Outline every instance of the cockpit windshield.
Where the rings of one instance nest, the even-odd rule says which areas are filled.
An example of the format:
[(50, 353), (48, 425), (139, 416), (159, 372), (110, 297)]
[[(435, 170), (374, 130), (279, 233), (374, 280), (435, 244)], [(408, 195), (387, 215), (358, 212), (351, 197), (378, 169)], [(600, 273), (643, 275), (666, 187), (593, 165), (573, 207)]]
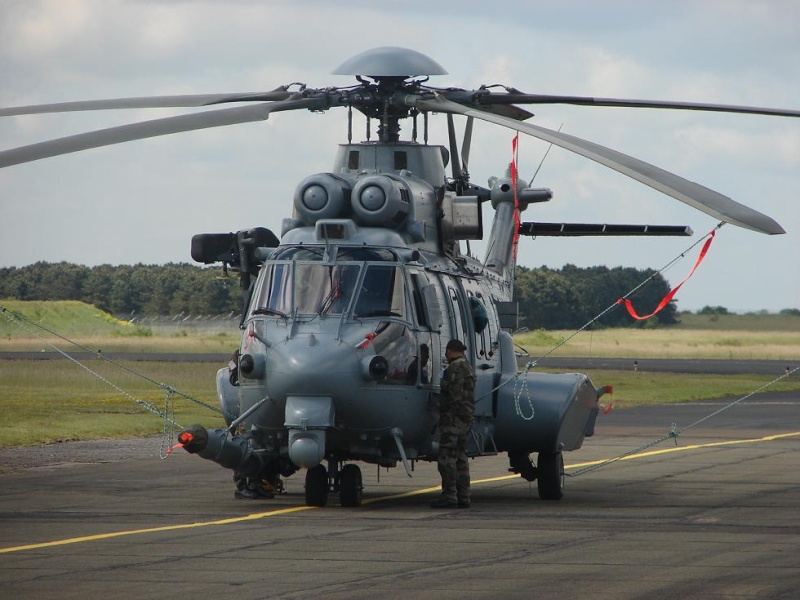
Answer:
[(308, 314), (341, 314), (346, 311), (350, 304), (358, 281), (361, 265), (350, 263), (341, 263), (330, 265), (318, 263), (294, 262), (296, 263), (275, 263), (264, 268), (257, 297), (253, 307), (253, 314), (273, 314), (286, 317), (296, 311), (297, 315)]
[(360, 270), (360, 265), (354, 264), (343, 264), (329, 265), (300, 263), (295, 265), (295, 306), (298, 314), (341, 314), (349, 307), (358, 278)]
[[(339, 246), (334, 249), (337, 261), (385, 261), (392, 262), (397, 260), (396, 256), (390, 249), (358, 246)], [(274, 260), (317, 261), (321, 261), (325, 255), (325, 248), (310, 246), (289, 246), (278, 249), (272, 257)]]
[(262, 269), (251, 303), (251, 315), (271, 315), (288, 319), (312, 320), (319, 316), (333, 315), (355, 322), (359, 332), (369, 332), (367, 338), (373, 351), (385, 359), (388, 373), (378, 382), (383, 385), (432, 385), (436, 380), (431, 376), (430, 336), (420, 339), (411, 324), (414, 320), (404, 270), (394, 256), (376, 254), (372, 249), (354, 249), (345, 260), (339, 251), (337, 262), (331, 263), (321, 259), (313, 247), (290, 253), (292, 260), (271, 260)]
[(344, 314), (352, 307), (352, 318), (359, 319), (386, 317), (407, 317), (405, 283), (401, 267), (397, 264), (353, 262), (338, 262), (330, 265), (319, 261), (295, 261), (288, 262), (277, 261), (269, 264), (263, 268), (252, 306), (252, 314), (269, 314), (278, 316)]

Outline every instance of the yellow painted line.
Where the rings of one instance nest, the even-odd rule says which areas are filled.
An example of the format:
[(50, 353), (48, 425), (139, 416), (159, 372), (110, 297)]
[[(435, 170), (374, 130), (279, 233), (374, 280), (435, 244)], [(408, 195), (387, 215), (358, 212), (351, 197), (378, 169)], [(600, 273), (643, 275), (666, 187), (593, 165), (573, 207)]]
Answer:
[(274, 516), (299, 512), (316, 508), (309, 506), (298, 506), (289, 508), (251, 514), (243, 516), (211, 521), (173, 525), (100, 534), (79, 537), (6, 548), (0, 548), (0, 554), (28, 550), (45, 548), (128, 536), (152, 533), (190, 529), (203, 527), (227, 525)]
[[(635, 454), (615, 459), (619, 461), (636, 459), (659, 455), (685, 451), (735, 445), (769, 442), (787, 438), (800, 436), (800, 431), (762, 437), (737, 440), (731, 440), (719, 442), (712, 442), (704, 444), (697, 444), (685, 446), (679, 446)], [(584, 463), (580, 463), (571, 465), (567, 468), (580, 468), (597, 465), (614, 459), (603, 459)]]
[[(92, 535), (4, 548), (0, 548), (0, 554), (47, 548), (73, 544), (117, 538), (127, 536), (173, 531), (185, 530), (204, 527), (228, 525), (288, 514), (317, 509), (306, 505), (274, 510), (218, 520), (131, 530)], [(616, 459), (603, 459), (573, 464), (564, 468), (569, 469), (583, 468), (597, 465), (613, 460), (632, 460), (677, 452), (726, 446), (768, 442), (787, 438), (800, 436), (800, 431), (757, 438), (689, 445), (633, 454)], [(441, 486), (422, 488), (402, 493), (367, 499), (363, 500), (364, 505), (390, 500), (411, 497), (439, 491)], [(519, 478), (518, 473), (471, 481), (473, 485), (477, 485)]]
[[(422, 488), (401, 493), (367, 499), (363, 500), (361, 504), (365, 505), (383, 501), (404, 498), (411, 497), (436, 492), (441, 490), (441, 486), (438, 485), (434, 487)], [(481, 483), (481, 481), (477, 481), (474, 483)]]

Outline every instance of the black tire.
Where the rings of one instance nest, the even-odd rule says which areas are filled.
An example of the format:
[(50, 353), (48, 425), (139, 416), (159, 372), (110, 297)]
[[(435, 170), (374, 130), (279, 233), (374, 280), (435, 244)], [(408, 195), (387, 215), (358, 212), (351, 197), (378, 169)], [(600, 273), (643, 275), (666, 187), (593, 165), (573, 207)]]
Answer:
[(322, 507), (326, 505), (328, 497), (328, 484), (327, 469), (321, 464), (313, 468), (307, 470), (305, 481), (305, 504), (308, 506), (315, 506)]
[(548, 453), (539, 452), (538, 457), (538, 466), (537, 464), (538, 478), (537, 482), (539, 497), (543, 500), (560, 500), (563, 496), (565, 477), (563, 457), (562, 452)]
[(340, 474), (340, 502), (343, 507), (359, 507), (362, 502), (363, 481), (360, 468), (354, 464), (348, 464), (343, 467)]

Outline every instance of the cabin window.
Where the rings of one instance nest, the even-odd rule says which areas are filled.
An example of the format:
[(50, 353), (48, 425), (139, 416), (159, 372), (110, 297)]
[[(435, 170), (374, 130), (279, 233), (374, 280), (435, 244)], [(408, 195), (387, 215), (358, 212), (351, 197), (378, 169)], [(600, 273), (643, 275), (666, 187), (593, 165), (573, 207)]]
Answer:
[(455, 327), (455, 337), (463, 342), (467, 341), (466, 340), (467, 325), (465, 319), (465, 312), (462, 306), (462, 303), (460, 295), (457, 289), (453, 286), (448, 286), (447, 291), (452, 305), (453, 313), (453, 319)]
[(380, 383), (398, 385), (416, 385), (419, 366), (414, 364), (415, 358), (419, 352), (418, 346), (413, 333), (405, 324), (395, 321), (381, 321), (375, 329), (375, 336), (372, 342), (372, 346), (376, 354), (385, 358), (388, 364), (388, 376)]
[(470, 312), (472, 317), (475, 334), (480, 334), (487, 326), (489, 321), (487, 310), (482, 301), (473, 295), (469, 295), (469, 300)]
[(491, 331), (489, 315), (487, 308), (480, 296), (474, 294), (470, 291), (468, 294), (468, 302), (473, 326), (475, 345), (475, 352), (477, 357), (487, 360), (491, 358), (492, 354), (491, 347)]
[(431, 373), (432, 373), (431, 356), (431, 349), (430, 338), (419, 344), (415, 354), (405, 371), (404, 378), (404, 383), (410, 385), (429, 385), (433, 383)]

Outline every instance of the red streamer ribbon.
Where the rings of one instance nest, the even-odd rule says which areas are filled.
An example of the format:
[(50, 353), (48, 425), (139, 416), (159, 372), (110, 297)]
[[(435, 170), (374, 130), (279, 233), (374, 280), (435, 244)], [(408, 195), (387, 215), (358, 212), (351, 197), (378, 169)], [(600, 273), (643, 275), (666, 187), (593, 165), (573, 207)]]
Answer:
[(647, 315), (643, 316), (638, 315), (632, 305), (631, 301), (626, 298), (620, 298), (616, 304), (624, 304), (631, 317), (637, 320), (645, 320), (655, 315), (663, 309), (672, 299), (685, 282), (689, 280), (705, 257), (717, 231), (713, 229), (709, 234), (694, 265), (686, 278), (670, 291), (661, 301), (653, 312)]
[(169, 448), (165, 454), (167, 455), (171, 455), (177, 448), (184, 447), (184, 443), (179, 442), (175, 444), (170, 448)]
[(377, 335), (374, 331), (366, 334), (363, 340), (358, 344), (355, 347), (359, 349), (364, 349), (368, 347), (373, 340)]

